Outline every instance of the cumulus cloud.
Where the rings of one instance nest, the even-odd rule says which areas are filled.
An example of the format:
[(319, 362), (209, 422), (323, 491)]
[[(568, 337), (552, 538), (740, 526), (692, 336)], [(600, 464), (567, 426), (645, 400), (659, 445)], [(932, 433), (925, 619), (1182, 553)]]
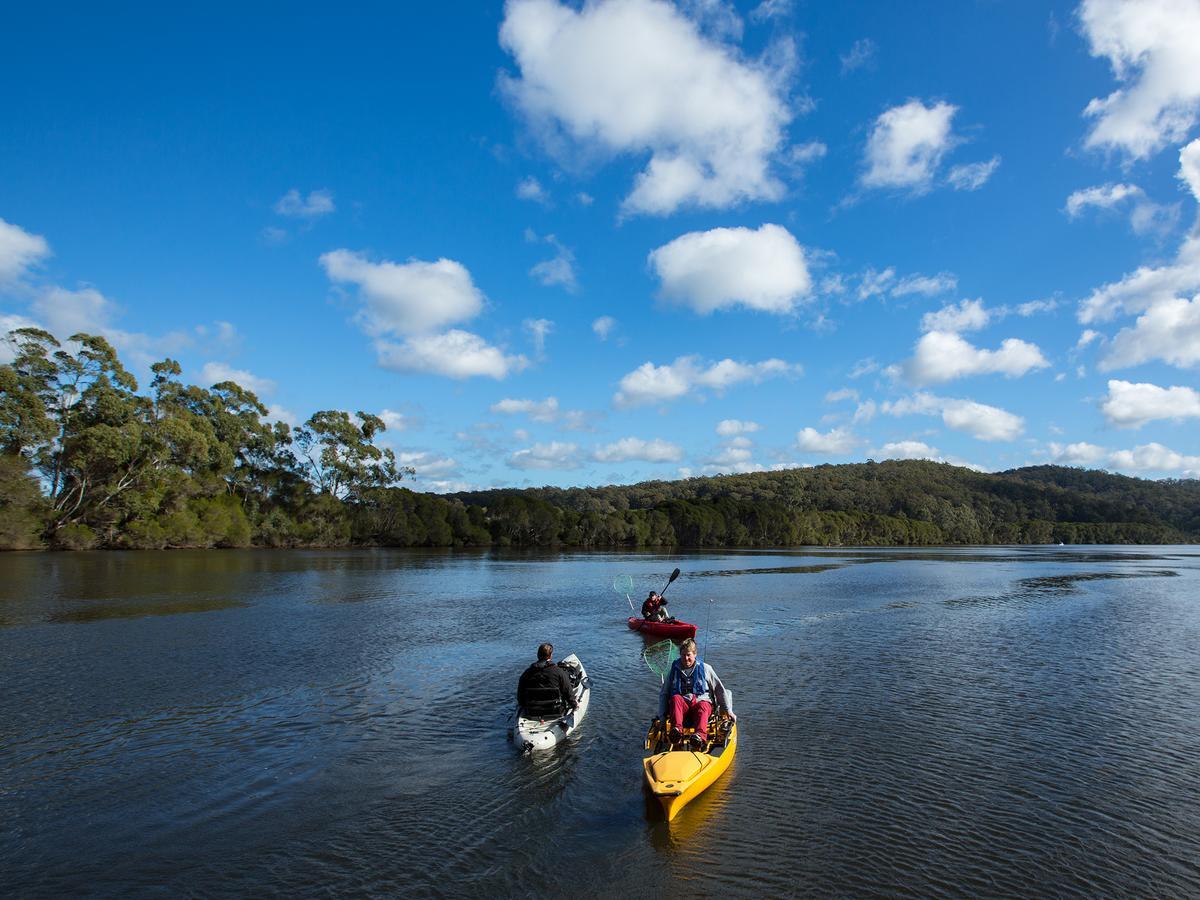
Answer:
[(505, 398), (489, 407), (491, 412), (508, 415), (521, 414), (527, 415), (532, 421), (547, 423), (551, 423), (557, 420), (560, 413), (559, 404), (556, 398), (552, 396), (541, 400)]
[(614, 406), (624, 408), (671, 401), (706, 389), (720, 392), (742, 382), (758, 383), (766, 379), (800, 373), (800, 367), (777, 359), (770, 359), (756, 363), (741, 363), (728, 358), (706, 366), (695, 356), (678, 357), (671, 365), (656, 366), (649, 361), (623, 377), (613, 398)]
[(324, 189), (311, 191), (306, 197), (302, 197), (298, 189), (291, 189), (275, 203), (274, 210), (277, 214), (282, 216), (312, 220), (336, 211), (332, 193)]
[(556, 441), (544, 444), (535, 444), (531, 447), (516, 451), (507, 458), (507, 464), (513, 468), (525, 470), (561, 470), (578, 468), (580, 464), (579, 460), (578, 445), (574, 443)]
[(1178, 205), (1161, 205), (1149, 200), (1142, 189), (1134, 185), (1109, 183), (1103, 185), (1074, 192), (1068, 197), (1065, 208), (1069, 218), (1076, 219), (1089, 207), (1105, 210), (1111, 210), (1123, 205), (1130, 206), (1130, 224), (1136, 234), (1169, 231), (1177, 223), (1179, 212)]
[(861, 444), (861, 440), (846, 428), (842, 427), (835, 428), (825, 433), (821, 433), (811, 427), (806, 427), (797, 433), (796, 448), (805, 452), (838, 455), (848, 453)]
[(896, 273), (894, 268), (889, 267), (881, 271), (869, 268), (861, 275), (857, 292), (859, 300), (866, 300), (873, 296), (881, 295), (887, 292), (894, 284)]
[(728, 437), (757, 432), (761, 428), (757, 422), (732, 419), (720, 420), (716, 427), (716, 433), (721, 436)]
[(1100, 368), (1105, 371), (1137, 365), (1157, 358), (1177, 367), (1190, 368), (1200, 362), (1200, 293), (1190, 300), (1175, 298), (1158, 300), (1138, 318), (1132, 327), (1123, 328), (1113, 339), (1108, 352), (1100, 361)]
[(11, 363), (15, 357), (15, 346), (7, 339), (7, 335), (14, 330), (22, 328), (39, 327), (37, 323), (23, 316), (12, 314), (0, 314), (0, 365)]
[(927, 313), (921, 318), (921, 331), (936, 331), (956, 333), (984, 328), (989, 322), (990, 314), (983, 304), (982, 299), (970, 300), (963, 299), (960, 303), (945, 306), (939, 311)]
[(591, 327), (593, 331), (601, 341), (606, 340), (617, 324), (617, 320), (610, 316), (601, 316), (594, 320)]
[(32, 267), (50, 255), (50, 247), (44, 237), (30, 233), (17, 226), (0, 219), (0, 286), (17, 281), (26, 275)]
[(428, 451), (405, 451), (396, 453), (396, 462), (403, 466), (411, 466), (415, 471), (416, 477), (423, 479), (431, 479), (440, 480), (458, 474), (459, 464), (454, 458), (442, 456)]
[(1195, 199), (1200, 203), (1200, 139), (1196, 139), (1180, 150), (1180, 170), (1178, 174), (1179, 179), (1186, 185)]
[(518, 183), (515, 192), (518, 198), (531, 201), (543, 205), (550, 205), (551, 197), (536, 177), (529, 176)]
[(1100, 407), (1110, 423), (1119, 427), (1139, 428), (1149, 422), (1162, 419), (1180, 421), (1189, 418), (1200, 418), (1200, 391), (1184, 386), (1161, 387), (1150, 383), (1133, 383), (1112, 379), (1108, 383), (1108, 395)]
[(673, 5), (657, 0), (601, 0), (576, 9), (553, 0), (508, 0), (500, 34), (500, 45), (513, 56), (520, 74), (501, 76), (501, 87), (552, 147), (570, 141), (591, 153), (651, 155), (622, 208), (627, 213), (669, 214), (682, 205), (723, 208), (741, 201), (779, 198), (783, 189), (769, 169), (784, 140), (784, 129), (791, 116), (783, 91), (784, 72), (765, 64), (744, 63), (729, 47), (709, 39)]
[(1132, 314), (1144, 311), (1160, 302), (1173, 300), (1200, 291), (1200, 234), (1188, 236), (1182, 244), (1173, 263), (1157, 267), (1143, 266), (1118, 281), (1099, 287), (1079, 305), (1078, 320), (1084, 324), (1110, 320), (1120, 314)]
[(383, 420), (387, 430), (390, 432), (400, 432), (408, 429), (410, 425), (409, 418), (402, 413), (385, 408), (378, 413), (379, 418)]
[(703, 314), (740, 305), (755, 310), (780, 314), (792, 312), (797, 304), (811, 292), (812, 283), (803, 248), (784, 227), (765, 223), (757, 230), (746, 228), (721, 228), (685, 234), (650, 253), (649, 264), (661, 280), (663, 296)]
[(947, 427), (970, 434), (977, 439), (992, 441), (1011, 441), (1022, 433), (1024, 425), (1022, 418), (999, 408), (965, 399), (945, 398), (922, 392), (894, 401), (884, 402), (879, 408), (883, 414), (895, 416), (918, 415), (939, 415)]
[(881, 459), (939, 459), (939, 450), (920, 441), (906, 440), (884, 444), (873, 455)]
[(343, 248), (323, 254), (319, 260), (331, 282), (355, 284), (364, 303), (358, 317), (359, 324), (372, 336), (419, 333), (473, 318), (482, 310), (485, 297), (474, 284), (468, 271), (461, 263), (443, 258), (433, 262), (414, 260), (404, 263), (386, 262), (372, 263), (361, 254)]
[(379, 340), (375, 344), (381, 367), (400, 372), (422, 372), (460, 379), (476, 376), (486, 376), (499, 380), (528, 366), (528, 359), (522, 355), (507, 355), (475, 334), (456, 329), (452, 329), (442, 334), (425, 334), (413, 335), (400, 344)]
[(1095, 122), (1084, 143), (1089, 148), (1116, 149), (1135, 159), (1145, 159), (1169, 142), (1182, 140), (1196, 122), (1200, 106), (1200, 7), (1193, 0), (1083, 0), (1078, 16), (1093, 56), (1107, 58), (1117, 81), (1122, 85), (1105, 98), (1093, 98), (1083, 112)]
[(897, 188), (919, 194), (928, 191), (933, 183), (936, 171), (945, 155), (957, 142), (951, 131), (951, 122), (958, 108), (942, 101), (927, 106), (919, 100), (913, 99), (902, 105), (888, 109), (877, 118), (867, 143), (864, 170), (859, 181), (864, 188)]
[[(1032, 370), (1048, 367), (1049, 363), (1036, 345), (1014, 338), (1005, 339), (998, 350), (979, 349), (954, 332), (934, 330), (927, 333), (918, 340), (913, 357), (899, 366), (899, 371), (908, 382), (918, 385), (942, 383), (970, 376), (999, 373), (1009, 377), (1019, 377)], [(964, 318), (970, 319), (970, 312)]]
[(982, 187), (994, 173), (1000, 164), (1001, 157), (997, 155), (988, 160), (975, 163), (958, 165), (951, 168), (947, 176), (947, 181), (953, 189), (960, 191), (974, 191)]
[(594, 448), (592, 459), (601, 462), (642, 461), (656, 463), (681, 461), (685, 453), (681, 447), (661, 439), (646, 440), (634, 437), (626, 437), (612, 443)]
[(1108, 459), (1113, 468), (1137, 472), (1175, 473), (1191, 478), (1200, 477), (1200, 456), (1181, 454), (1155, 441), (1129, 450), (1114, 451)]
[(522, 325), (523, 329), (530, 337), (538, 354), (544, 353), (546, 338), (554, 331), (554, 323), (547, 319), (524, 319)]
[(1049, 447), (1052, 459), (1056, 463), (1066, 465), (1092, 465), (1104, 459), (1108, 452), (1105, 448), (1085, 442), (1066, 444), (1051, 443)]
[(226, 381), (232, 381), (260, 396), (272, 394), (277, 386), (273, 380), (257, 376), (245, 370), (236, 369), (225, 363), (212, 361), (205, 364), (201, 371), (201, 377), (204, 383), (211, 386)]

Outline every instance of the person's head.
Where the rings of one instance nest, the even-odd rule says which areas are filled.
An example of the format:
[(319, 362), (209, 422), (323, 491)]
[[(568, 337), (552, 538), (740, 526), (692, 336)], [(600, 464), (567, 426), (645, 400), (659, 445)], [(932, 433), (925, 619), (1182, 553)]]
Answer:
[(659, 594), (655, 591), (651, 590), (648, 595), (647, 599), (652, 600), (658, 598)]
[(553, 651), (553, 645), (550, 643), (543, 643), (538, 647), (537, 654), (539, 661), (549, 661), (552, 659)]
[(691, 667), (696, 663), (697, 645), (694, 639), (688, 638), (683, 641), (680, 645), (680, 656), (682, 664), (686, 669)]

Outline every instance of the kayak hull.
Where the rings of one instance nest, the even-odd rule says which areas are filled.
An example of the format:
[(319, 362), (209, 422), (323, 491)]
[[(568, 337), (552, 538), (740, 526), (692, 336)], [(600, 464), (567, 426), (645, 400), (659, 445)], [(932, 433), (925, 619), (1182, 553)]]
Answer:
[[(689, 803), (715, 782), (728, 768), (737, 752), (737, 723), (729, 722), (728, 729), (703, 750), (684, 750), (670, 749), (664, 752), (652, 753), (644, 758), (643, 764), (645, 784), (662, 809), (668, 823)], [(651, 737), (646, 743), (656, 746)]]
[(522, 715), (519, 709), (514, 712), (514, 723), (510, 733), (513, 744), (524, 752), (547, 750), (556, 746), (568, 737), (579, 725), (586, 714), (590, 697), (590, 678), (576, 655), (571, 654), (558, 663), (571, 672), (578, 707), (559, 718), (529, 718)]
[(655, 622), (635, 617), (629, 617), (627, 621), (630, 629), (654, 636), (674, 638), (694, 638), (696, 633), (696, 625), (680, 621), (673, 623)]

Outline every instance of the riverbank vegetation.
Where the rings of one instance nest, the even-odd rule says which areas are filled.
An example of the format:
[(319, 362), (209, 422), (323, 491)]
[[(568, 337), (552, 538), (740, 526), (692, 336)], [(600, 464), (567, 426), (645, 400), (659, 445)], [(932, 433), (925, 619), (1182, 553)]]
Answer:
[(438, 496), (398, 486), (414, 472), (398, 464), (392, 450), (376, 445), (385, 423), (370, 412), (318, 411), (297, 429), (272, 420), (254, 393), (229, 380), (206, 388), (183, 384), (179, 364), (169, 359), (153, 365), (150, 388), (143, 393), (105, 339), (79, 333), (63, 344), (45, 331), (26, 328), (8, 334), (11, 362), (0, 367), (0, 549), (404, 546), (739, 547), (1033, 543), (1175, 543), (1200, 541), (1200, 481), (1152, 481), (1049, 465), (989, 474), (929, 461), (885, 461), (591, 488), (504, 489)]

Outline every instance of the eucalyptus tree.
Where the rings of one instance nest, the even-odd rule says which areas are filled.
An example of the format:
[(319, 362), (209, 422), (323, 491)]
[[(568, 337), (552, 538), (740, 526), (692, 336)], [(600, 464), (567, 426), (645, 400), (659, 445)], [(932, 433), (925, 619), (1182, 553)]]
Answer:
[(294, 434), (294, 440), (303, 455), (302, 463), (317, 491), (340, 500), (357, 500), (370, 489), (387, 487), (415, 473), (411, 467), (397, 465), (393, 450), (374, 446), (375, 436), (387, 429), (381, 417), (360, 411), (353, 418), (346, 411), (324, 410), (314, 414)]

